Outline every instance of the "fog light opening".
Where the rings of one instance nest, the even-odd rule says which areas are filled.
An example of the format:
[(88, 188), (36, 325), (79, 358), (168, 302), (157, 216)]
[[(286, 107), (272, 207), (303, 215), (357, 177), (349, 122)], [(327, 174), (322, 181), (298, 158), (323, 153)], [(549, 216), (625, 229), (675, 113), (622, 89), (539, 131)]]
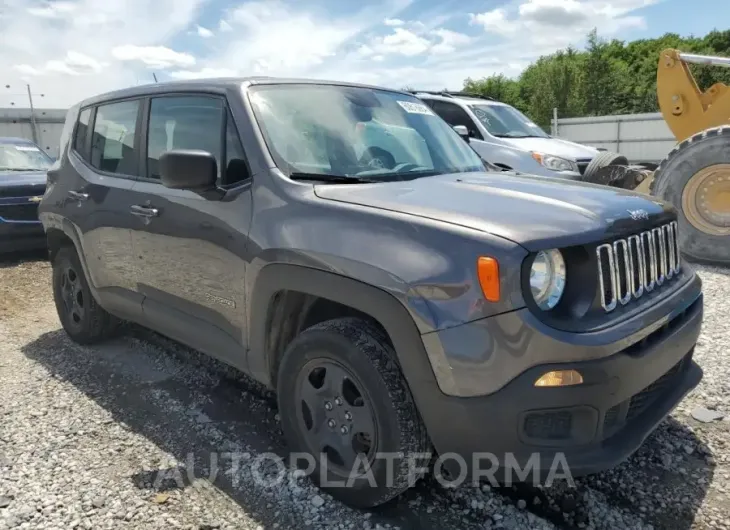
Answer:
[(559, 387), (579, 385), (583, 383), (583, 377), (577, 370), (558, 370), (548, 372), (542, 375), (534, 384), (535, 387)]

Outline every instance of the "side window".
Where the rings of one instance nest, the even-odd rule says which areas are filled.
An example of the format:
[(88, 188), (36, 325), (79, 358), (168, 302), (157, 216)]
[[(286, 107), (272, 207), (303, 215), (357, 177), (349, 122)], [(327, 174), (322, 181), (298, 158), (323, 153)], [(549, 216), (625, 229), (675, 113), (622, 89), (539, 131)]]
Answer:
[(88, 160), (89, 156), (87, 150), (87, 140), (89, 132), (89, 125), (91, 113), (91, 109), (88, 108), (81, 111), (79, 115), (73, 142), (73, 149), (84, 159)]
[(175, 149), (195, 149), (207, 151), (214, 155), (218, 163), (219, 181), (221, 176), (223, 108), (224, 104), (221, 98), (201, 96), (180, 96), (152, 98), (150, 105), (147, 154), (147, 170), (146, 174), (147, 178), (159, 179), (159, 158), (164, 152)]
[(474, 122), (466, 112), (456, 104), (439, 101), (433, 101), (433, 110), (451, 126), (462, 125), (466, 126), (472, 138), (482, 139), (482, 136), (478, 130)]
[(109, 172), (137, 176), (138, 154), (134, 149), (137, 119), (140, 100), (134, 100), (104, 105), (100, 105), (97, 109), (94, 125), (90, 162), (94, 168)]
[(225, 172), (222, 179), (222, 185), (233, 185), (249, 178), (249, 173), (240, 139), (231, 115), (230, 110), (227, 114), (226, 139), (226, 146), (225, 150), (226, 158)]

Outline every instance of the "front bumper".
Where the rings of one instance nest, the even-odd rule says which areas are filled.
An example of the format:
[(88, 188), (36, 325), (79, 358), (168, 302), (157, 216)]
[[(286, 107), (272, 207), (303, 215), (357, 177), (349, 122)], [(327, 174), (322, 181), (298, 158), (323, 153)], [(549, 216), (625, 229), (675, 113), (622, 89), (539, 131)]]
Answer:
[(42, 249), (46, 247), (46, 238), (43, 226), (39, 221), (7, 221), (0, 218), (0, 254), (5, 253), (17, 252)]
[[(466, 476), (471, 477), (494, 461), (499, 462), (498, 480), (515, 480), (515, 465), (530, 471), (519, 480), (544, 479), (562, 457), (571, 475), (578, 476), (612, 467), (630, 456), (656, 427), (701, 379), (703, 370), (691, 359), (700, 332), (703, 310), (703, 297), (698, 291), (687, 305), (677, 304), (677, 309), (640, 340), (610, 355), (588, 360), (570, 360), (530, 366), (498, 390), (488, 395), (469, 397), (442, 396), (431, 402), (428, 418), (440, 417), (442, 421), (426, 421), (430, 437), (439, 455), (458, 455), (458, 459), (444, 459), (443, 466), (458, 476), (464, 471), (463, 464), (467, 463)], [(584, 383), (573, 387), (539, 388), (533, 385), (546, 371), (574, 369), (583, 375)], [(512, 353), (528, 351), (532, 346), (511, 344)], [(490, 455), (479, 468), (475, 464), (476, 455)], [(566, 354), (569, 358), (576, 345), (565, 345)], [(542, 339), (537, 333), (528, 338), (533, 343)]]

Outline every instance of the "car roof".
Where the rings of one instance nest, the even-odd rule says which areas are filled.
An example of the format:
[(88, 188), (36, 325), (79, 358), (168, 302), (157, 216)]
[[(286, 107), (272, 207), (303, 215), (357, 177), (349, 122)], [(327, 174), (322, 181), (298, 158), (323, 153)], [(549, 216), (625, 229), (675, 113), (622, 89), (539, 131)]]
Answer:
[(16, 144), (35, 146), (34, 142), (30, 140), (24, 138), (14, 137), (0, 137), (0, 144), (9, 144), (18, 145)]
[(477, 104), (496, 106), (508, 106), (507, 104), (497, 101), (485, 96), (471, 95), (460, 93), (438, 92), (428, 92), (414, 91), (413, 94), (422, 99), (438, 100), (452, 102), (459, 102), (465, 104)]
[(173, 81), (131, 87), (101, 94), (81, 101), (78, 105), (82, 107), (92, 104), (96, 104), (115, 99), (121, 99), (138, 96), (140, 97), (173, 91), (182, 92), (186, 90), (216, 90), (220, 91), (231, 90), (239, 90), (242, 85), (268, 85), (291, 84), (322, 85), (375, 89), (410, 95), (414, 95), (404, 91), (371, 85), (328, 80), (320, 80), (301, 78), (284, 78), (256, 76), (252, 77), (239, 77), (205, 78), (189, 80)]

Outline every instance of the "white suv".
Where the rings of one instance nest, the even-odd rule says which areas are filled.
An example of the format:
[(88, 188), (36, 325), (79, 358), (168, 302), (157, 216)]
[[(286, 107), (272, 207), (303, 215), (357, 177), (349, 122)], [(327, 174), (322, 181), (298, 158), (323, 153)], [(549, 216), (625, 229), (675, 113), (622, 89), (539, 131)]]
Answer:
[(471, 145), (481, 157), (495, 165), (523, 173), (580, 180), (590, 163), (600, 152), (595, 148), (552, 137), (514, 107), (485, 97), (455, 92), (433, 92), (415, 91), (415, 95), (421, 99), (450, 125), (466, 127)]

